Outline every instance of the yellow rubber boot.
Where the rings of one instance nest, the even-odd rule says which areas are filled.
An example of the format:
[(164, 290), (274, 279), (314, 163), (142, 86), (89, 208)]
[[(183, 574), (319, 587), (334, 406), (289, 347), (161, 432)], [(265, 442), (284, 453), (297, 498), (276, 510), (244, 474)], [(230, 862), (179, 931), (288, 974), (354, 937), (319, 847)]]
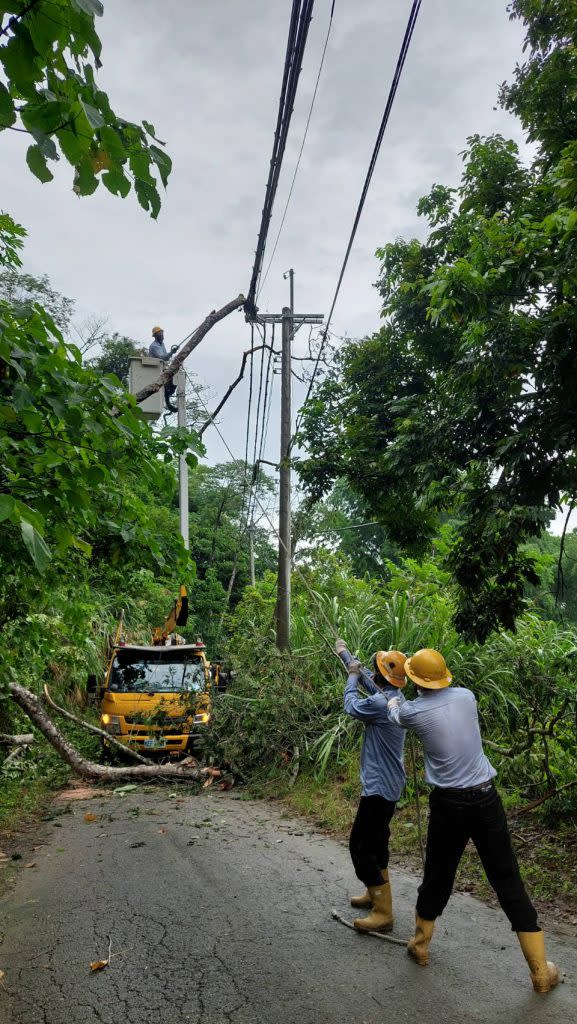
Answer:
[(427, 966), (429, 959), (429, 946), (435, 926), (435, 922), (422, 919), (416, 914), (415, 936), (409, 940), (407, 947), (407, 952), (416, 963), (422, 966)]
[(559, 983), (559, 973), (555, 964), (546, 960), (543, 930), (537, 932), (517, 932), (523, 954), (529, 967), (534, 991), (538, 993), (547, 993)]
[(371, 909), (373, 905), (371, 896), (368, 889), (367, 889), (363, 895), (351, 897), (350, 902), (351, 906), (358, 909)]
[(382, 870), (383, 884), (377, 887), (368, 887), (367, 891), (371, 901), (372, 911), (367, 917), (355, 919), (353, 923), (355, 928), (360, 931), (371, 931), (388, 932), (393, 928), (392, 894), (387, 870)]

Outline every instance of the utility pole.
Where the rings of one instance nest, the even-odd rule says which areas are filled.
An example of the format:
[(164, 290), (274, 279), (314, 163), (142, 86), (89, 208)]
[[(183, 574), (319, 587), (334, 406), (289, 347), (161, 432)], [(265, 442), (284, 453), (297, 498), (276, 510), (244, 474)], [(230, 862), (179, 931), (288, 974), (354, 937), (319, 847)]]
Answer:
[[(190, 546), (189, 537), (189, 503), (188, 480), (188, 465), (185, 452), (179, 456), (179, 508), (180, 530), (185, 548), (188, 552)], [(181, 369), (176, 376), (177, 388), (177, 424), (179, 428), (187, 428), (186, 401), (186, 373)]]
[(254, 519), (251, 523), (249, 530), (250, 558), (250, 571), (251, 585), (254, 587), (256, 583), (255, 570), (255, 562), (254, 539)]
[(292, 368), (291, 357), (291, 348), (293, 329), (293, 309), (285, 306), (282, 311), (281, 399), (280, 461), (279, 533), (278, 568), (278, 598), (276, 631), (277, 647), (282, 651), (289, 650), (290, 634), (291, 538), (291, 478), (290, 463)]
[(288, 651), (290, 640), (291, 557), (291, 481), (290, 454), (292, 433), (291, 408), (292, 374), (291, 356), (292, 340), (296, 331), (304, 324), (319, 325), (323, 323), (324, 317), (320, 314), (295, 314), (294, 309), (294, 272), (291, 268), (284, 276), (290, 280), (290, 307), (284, 307), (281, 314), (256, 314), (256, 322), (263, 324), (282, 324), (281, 385), (280, 478), (278, 572), (276, 622), (276, 641), (279, 651)]

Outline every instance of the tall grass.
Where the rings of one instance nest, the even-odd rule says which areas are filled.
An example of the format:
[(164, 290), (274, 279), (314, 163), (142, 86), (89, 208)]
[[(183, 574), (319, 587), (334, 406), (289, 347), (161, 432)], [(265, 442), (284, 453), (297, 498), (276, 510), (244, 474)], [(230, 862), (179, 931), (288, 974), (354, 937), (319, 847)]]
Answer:
[[(531, 796), (551, 786), (551, 780), (561, 783), (577, 777), (577, 755), (575, 699), (577, 691), (577, 636), (532, 612), (520, 618), (515, 633), (496, 633), (483, 645), (467, 644), (456, 633), (452, 624), (452, 604), (445, 578), (430, 565), (423, 571), (410, 562), (395, 568), (388, 582), (354, 579), (344, 561), (324, 555), (317, 566), (305, 568), (306, 585), (299, 574), (293, 578), (293, 606), (290, 656), (280, 656), (274, 646), (275, 577), (269, 577), (241, 601), (231, 620), (231, 655), (239, 672), (234, 693), (251, 698), (250, 729), (244, 728), (242, 704), (231, 700), (226, 711), (227, 727), (243, 740), (235, 746), (235, 761), (256, 767), (253, 749), (266, 746), (266, 729), (274, 723), (268, 742), (267, 772), (290, 770), (291, 746), (298, 747), (301, 764), (308, 765), (320, 781), (348, 760), (360, 741), (361, 729), (343, 713), (342, 698), (344, 675), (340, 661), (330, 652), (337, 634), (368, 665), (375, 650), (397, 648), (409, 654), (426, 645), (443, 651), (457, 685), (469, 686), (477, 697), (483, 734), (492, 746), (489, 752), (505, 787)], [(539, 735), (565, 702), (569, 703), (551, 738)]]

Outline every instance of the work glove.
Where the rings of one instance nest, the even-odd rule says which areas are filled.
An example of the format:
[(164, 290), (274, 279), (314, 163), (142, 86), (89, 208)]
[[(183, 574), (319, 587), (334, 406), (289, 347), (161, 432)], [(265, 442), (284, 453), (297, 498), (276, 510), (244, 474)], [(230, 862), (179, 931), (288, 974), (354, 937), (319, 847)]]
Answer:
[(354, 658), (348, 663), (347, 670), (350, 675), (359, 675), (362, 670), (362, 664), (358, 659)]
[(335, 642), (335, 651), (338, 657), (342, 652), (347, 650), (347, 645), (343, 639), (338, 638)]
[(170, 354), (172, 355), (176, 353), (178, 350), (179, 346), (177, 345), (173, 345), (170, 350)]

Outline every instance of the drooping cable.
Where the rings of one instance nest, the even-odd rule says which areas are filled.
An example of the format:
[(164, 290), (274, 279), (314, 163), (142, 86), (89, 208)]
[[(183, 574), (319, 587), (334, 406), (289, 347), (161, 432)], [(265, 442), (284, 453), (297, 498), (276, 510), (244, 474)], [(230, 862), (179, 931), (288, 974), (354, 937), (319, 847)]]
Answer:
[(330, 309), (324, 329), (304, 403), (299, 415), (291, 443), (291, 448), (302, 419), (302, 409), (310, 397), (326, 343), (332, 318), (360, 220), (379, 154), (385, 131), (387, 127), (419, 13), (422, 0), (412, 0), (411, 9), (382, 119), (374, 146), (349, 238)]
[(254, 317), (256, 312), (255, 300), (258, 283), (262, 268), (266, 244), (291, 118), (314, 4), (314, 0), (293, 0), (277, 120), (273, 142), (273, 147), (252, 273), (244, 309), (249, 317)]
[(263, 289), (269, 274), (275, 256), (286, 218), (287, 212), (290, 204), (308, 133), (315, 104), (332, 28), (336, 0), (332, 0), (328, 26), (315, 85), (303, 136), (288, 194), (281, 220), (267, 267), (258, 288), (257, 299)]

